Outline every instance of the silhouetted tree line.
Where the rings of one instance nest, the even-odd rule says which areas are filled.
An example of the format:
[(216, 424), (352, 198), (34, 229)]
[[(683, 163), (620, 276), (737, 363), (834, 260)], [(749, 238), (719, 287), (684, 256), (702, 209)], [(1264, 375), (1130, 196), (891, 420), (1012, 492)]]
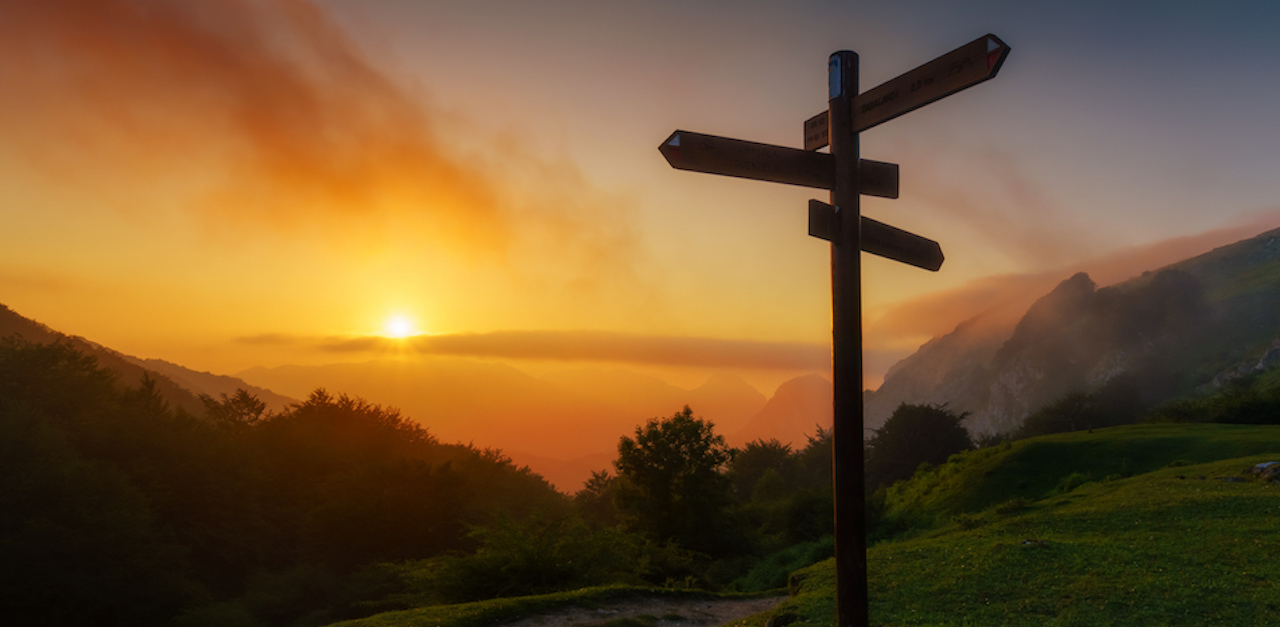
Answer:
[(274, 415), (246, 392), (219, 399), (205, 398), (206, 417), (172, 410), (149, 381), (137, 389), (123, 389), (93, 360), (64, 345), (35, 345), (11, 339), (0, 342), (0, 614), (7, 625), (207, 625), (321, 624), (371, 611), (360, 604), (399, 590), (400, 580), (380, 565), (474, 550), (481, 543), (471, 529), (495, 524), (500, 516), (561, 515), (570, 512), (569, 500), (536, 475), (492, 451), (443, 443), (396, 412), (352, 398), (315, 391), (306, 401)]
[(1272, 370), (1263, 373), (1253, 372), (1230, 379), (1214, 392), (1196, 397), (1179, 398), (1165, 403), (1152, 410), (1146, 419), (1153, 422), (1205, 422), (1239, 424), (1280, 424), (1280, 370)]

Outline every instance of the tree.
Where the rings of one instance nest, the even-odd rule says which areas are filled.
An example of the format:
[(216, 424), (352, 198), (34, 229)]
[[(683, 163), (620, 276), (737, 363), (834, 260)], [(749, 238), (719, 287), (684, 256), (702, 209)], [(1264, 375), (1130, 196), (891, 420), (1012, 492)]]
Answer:
[(1014, 435), (1020, 439), (1050, 434), (1077, 431), (1133, 423), (1142, 410), (1134, 375), (1123, 374), (1113, 378), (1100, 388), (1089, 393), (1077, 391), (1069, 393), (1029, 415)]
[(266, 411), (266, 403), (260, 400), (254, 395), (243, 389), (237, 389), (235, 395), (220, 394), (221, 400), (216, 399), (209, 395), (201, 394), (199, 398), (204, 406), (207, 418), (217, 424), (227, 428), (240, 429), (256, 425), (269, 417), (264, 415)]
[(687, 405), (683, 410), (666, 419), (651, 419), (642, 427), (637, 427), (634, 438), (623, 436), (618, 447), (619, 457), (614, 463), (619, 480), (617, 502), (628, 527), (662, 541), (674, 541), (686, 548), (712, 555), (720, 555), (731, 549), (736, 542), (735, 534), (730, 533), (731, 521), (729, 514), (731, 482), (724, 470), (732, 455), (723, 437), (715, 434), (711, 423), (694, 417)]
[(957, 413), (948, 409), (943, 405), (910, 405), (902, 403), (884, 425), (866, 442), (866, 485), (871, 489), (910, 477), (922, 463), (941, 464), (951, 455), (972, 448), (973, 444), (962, 422), (968, 413)]
[(789, 444), (784, 444), (776, 439), (765, 440), (759, 439), (748, 443), (743, 449), (736, 452), (729, 464), (729, 473), (734, 485), (735, 496), (741, 501), (750, 501), (759, 481), (771, 470), (774, 478), (769, 481), (791, 479), (796, 473), (792, 470), (795, 465), (793, 453)]
[(617, 525), (619, 521), (619, 514), (615, 501), (615, 495), (617, 491), (618, 478), (609, 474), (606, 470), (592, 471), (591, 477), (584, 483), (584, 487), (573, 496), (573, 502), (576, 510), (583, 519), (600, 527), (612, 527)]

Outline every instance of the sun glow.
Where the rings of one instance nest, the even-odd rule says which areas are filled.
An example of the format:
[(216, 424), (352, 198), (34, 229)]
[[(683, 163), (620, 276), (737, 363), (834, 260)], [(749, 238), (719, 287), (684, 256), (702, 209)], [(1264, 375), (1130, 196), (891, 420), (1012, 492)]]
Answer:
[(395, 338), (405, 338), (417, 334), (415, 326), (412, 320), (405, 316), (397, 315), (388, 319), (385, 327), (383, 333), (386, 337)]

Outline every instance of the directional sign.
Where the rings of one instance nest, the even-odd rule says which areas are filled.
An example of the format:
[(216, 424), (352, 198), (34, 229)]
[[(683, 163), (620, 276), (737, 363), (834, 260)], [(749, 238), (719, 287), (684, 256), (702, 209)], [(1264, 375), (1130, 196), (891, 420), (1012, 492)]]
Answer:
[(804, 122), (804, 149), (809, 151), (821, 149), (829, 144), (829, 111), (824, 111)]
[[(936, 242), (860, 215), (860, 249), (866, 252), (933, 271), (939, 270), (944, 260), (940, 245)], [(809, 235), (839, 244), (839, 214), (834, 206), (816, 200), (809, 200)]]
[(815, 237), (826, 240), (835, 244), (839, 244), (840, 225), (838, 212), (835, 207), (817, 200), (810, 199), (809, 204), (809, 235)]
[(940, 246), (937, 242), (862, 216), (861, 221), (861, 232), (860, 249), (866, 252), (932, 271), (938, 271), (943, 263), (944, 257)]
[[(863, 131), (972, 86), (995, 77), (1011, 49), (994, 35), (989, 34), (854, 97), (852, 104), (855, 133)], [(805, 121), (805, 150), (816, 150), (828, 144), (827, 131), (817, 131), (817, 125), (826, 126), (827, 111)]]
[(859, 95), (853, 99), (854, 132), (860, 132), (996, 76), (1010, 49), (996, 36), (989, 34)]
[(677, 130), (658, 148), (670, 165), (678, 169), (825, 189), (834, 187), (834, 159), (831, 155), (760, 143)]
[(861, 194), (885, 198), (895, 199), (899, 198), (899, 166), (896, 164), (863, 159), (859, 159), (858, 187)]
[[(671, 166), (677, 169), (811, 187), (831, 190), (835, 183), (834, 159), (832, 155), (761, 143), (677, 130), (658, 148)], [(860, 159), (861, 174), (859, 180), (863, 194), (888, 198), (898, 198), (898, 164)]]

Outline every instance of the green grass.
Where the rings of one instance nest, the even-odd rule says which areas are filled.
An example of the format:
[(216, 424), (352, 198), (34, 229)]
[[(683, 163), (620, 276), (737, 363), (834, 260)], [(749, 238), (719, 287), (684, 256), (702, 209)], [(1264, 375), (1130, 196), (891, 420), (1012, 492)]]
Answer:
[(1014, 498), (1035, 501), (1054, 494), (1063, 480), (1075, 473), (1093, 481), (1130, 476), (1159, 469), (1171, 463), (1195, 464), (1258, 453), (1280, 452), (1280, 426), (1264, 425), (1182, 424), (1150, 424), (1117, 427), (1039, 437), (963, 454), (946, 463), (889, 488), (888, 516), (900, 524), (917, 528), (935, 528), (959, 514), (980, 512)]
[[(972, 530), (954, 528), (932, 536), (877, 545), (869, 551), (869, 592), (873, 625), (1072, 625), (1087, 626), (1240, 625), (1267, 624), (1280, 618), (1280, 562), (1273, 558), (1280, 549), (1280, 484), (1229, 483), (1213, 477), (1234, 476), (1265, 457), (1248, 457), (1222, 462), (1166, 469), (1124, 480), (1086, 484), (1065, 496), (1046, 499), (1021, 512)], [(811, 624), (832, 625), (833, 563), (828, 561), (804, 571), (806, 590), (772, 613), (794, 613)]]
[[(1280, 484), (1226, 481), (1258, 462), (1280, 460), (1280, 427), (1194, 425), (1145, 425), (1043, 437), (965, 455), (899, 487), (899, 507), (909, 506), (934, 525), (904, 539), (876, 544), (868, 552), (871, 625), (976, 625), (1077, 626), (1256, 625), (1280, 621), (1280, 506)], [(800, 592), (773, 610), (739, 622), (744, 627), (763, 627), (770, 617), (787, 615), (801, 625), (834, 624), (835, 564), (830, 560), (795, 573)], [(1078, 476), (1060, 490), (1064, 477), (1090, 475), (1100, 479), (1078, 484)], [(1028, 496), (1010, 503), (1010, 496), (1019, 492)], [(1119, 478), (1121, 467), (1134, 476)]]

